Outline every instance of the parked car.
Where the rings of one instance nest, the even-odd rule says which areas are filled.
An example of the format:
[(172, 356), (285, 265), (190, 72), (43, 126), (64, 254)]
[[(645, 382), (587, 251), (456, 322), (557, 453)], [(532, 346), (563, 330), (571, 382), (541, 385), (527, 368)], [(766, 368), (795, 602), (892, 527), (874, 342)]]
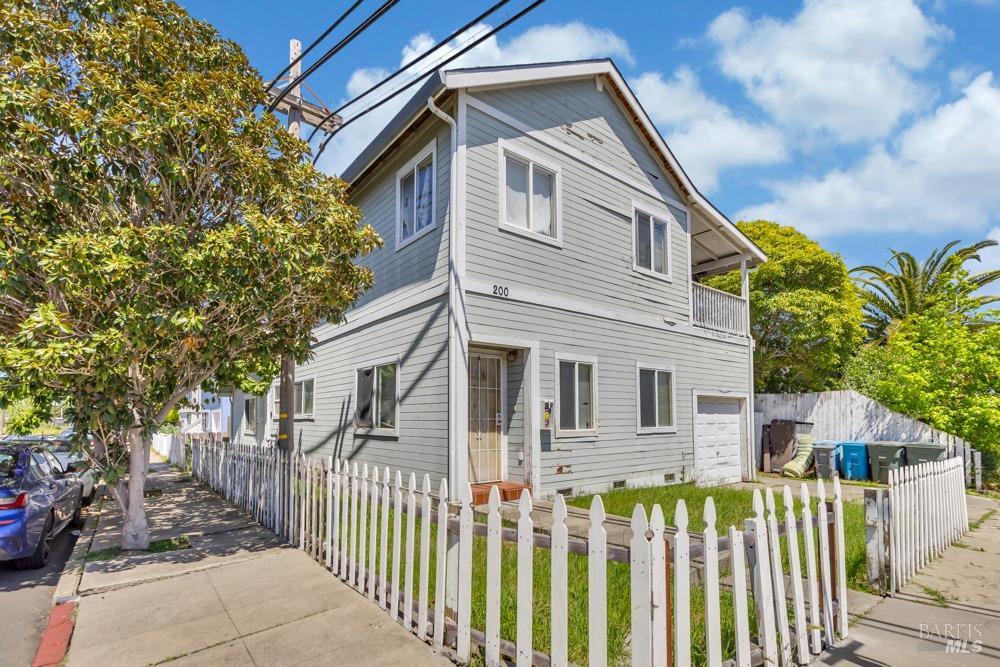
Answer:
[(47, 562), (51, 540), (67, 526), (81, 527), (83, 522), (82, 511), (83, 485), (77, 475), (67, 471), (51, 451), (31, 440), (23, 441), (13, 440), (0, 443), (0, 561), (12, 561), (20, 569), (42, 568)]
[(81, 482), (83, 487), (82, 491), (83, 505), (88, 506), (92, 503), (96, 495), (97, 487), (97, 475), (84, 455), (74, 448), (67, 442), (51, 445), (50, 450), (62, 465), (66, 472), (75, 474)]

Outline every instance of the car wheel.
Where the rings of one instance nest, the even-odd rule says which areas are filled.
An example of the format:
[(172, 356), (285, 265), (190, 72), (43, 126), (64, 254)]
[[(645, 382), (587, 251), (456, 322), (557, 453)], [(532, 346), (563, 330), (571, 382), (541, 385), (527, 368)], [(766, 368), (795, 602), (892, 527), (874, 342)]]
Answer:
[(78, 529), (83, 528), (85, 520), (82, 509), (84, 500), (81, 496), (80, 502), (78, 503), (73, 515), (71, 522), (71, 527)]
[(47, 564), (50, 550), (50, 543), (52, 536), (53, 518), (50, 513), (47, 518), (37, 545), (34, 552), (29, 556), (16, 561), (16, 567), (19, 569), (37, 569), (43, 567)]

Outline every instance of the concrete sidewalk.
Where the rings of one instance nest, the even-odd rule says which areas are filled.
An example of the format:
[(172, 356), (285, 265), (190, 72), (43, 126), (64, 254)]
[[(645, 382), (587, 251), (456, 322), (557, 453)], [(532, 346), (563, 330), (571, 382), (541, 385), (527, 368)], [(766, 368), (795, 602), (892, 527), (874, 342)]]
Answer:
[[(818, 663), (830, 665), (904, 666), (947, 665), (996, 665), (1000, 659), (1000, 555), (1000, 503), (992, 499), (968, 495), (970, 522), (981, 521), (981, 525), (929, 564), (895, 597), (887, 598), (851, 626), (849, 639), (819, 658)], [(948, 650), (947, 639), (967, 640), (960, 648), (970, 652)]]
[[(88, 562), (81, 581), (78, 615), (68, 657), (69, 666), (99, 665), (103, 667), (159, 664), (250, 665), (332, 664), (451, 664), (390, 619), (381, 610), (299, 550), (290, 547), (204, 487), (163, 466), (155, 466), (148, 483), (154, 494), (148, 499), (153, 541), (184, 536), (190, 540), (191, 548), (155, 554), (125, 555)], [(122, 519), (114, 502), (106, 502), (92, 548), (92, 555), (116, 545)]]

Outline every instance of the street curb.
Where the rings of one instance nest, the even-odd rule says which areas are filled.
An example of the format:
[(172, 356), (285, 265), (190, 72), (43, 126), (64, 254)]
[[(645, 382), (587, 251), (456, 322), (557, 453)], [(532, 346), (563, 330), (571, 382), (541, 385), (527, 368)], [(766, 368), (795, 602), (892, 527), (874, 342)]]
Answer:
[(65, 564), (53, 594), (53, 604), (57, 605), (77, 600), (79, 587), (81, 582), (85, 564), (85, 558), (90, 549), (99, 524), (101, 510), (106, 499), (99, 493), (91, 507), (95, 509), (88, 517), (79, 537), (69, 558)]
[(76, 602), (69, 602), (57, 605), (51, 611), (48, 623), (44, 632), (37, 652), (31, 667), (56, 667), (61, 664), (67, 653), (70, 641), (75, 625)]

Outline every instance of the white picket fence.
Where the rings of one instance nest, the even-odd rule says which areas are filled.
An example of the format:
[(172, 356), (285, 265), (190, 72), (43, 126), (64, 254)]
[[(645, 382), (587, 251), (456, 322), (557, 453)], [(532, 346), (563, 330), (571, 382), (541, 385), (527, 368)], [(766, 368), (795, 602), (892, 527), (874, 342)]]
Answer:
[[(807, 484), (800, 485), (801, 511), (797, 517), (790, 488), (782, 492), (783, 517), (771, 490), (754, 492), (752, 519), (718, 537), (714, 503), (709, 497), (704, 509), (705, 533), (690, 532), (686, 506), (679, 500), (675, 513), (675, 530), (667, 527), (659, 504), (649, 514), (638, 504), (631, 518), (631, 541), (627, 547), (608, 543), (602, 498), (595, 496), (589, 510), (590, 526), (586, 538), (569, 536), (565, 500), (557, 495), (552, 505), (552, 527), (546, 532), (535, 531), (530, 493), (523, 491), (519, 501), (516, 528), (503, 526), (499, 490), (493, 487), (484, 521), (476, 521), (470, 485), (461, 485), (457, 502), (450, 502), (445, 479), (433, 490), (429, 478), (400, 473), (332, 459), (291, 455), (275, 447), (193, 442), (193, 474), (331, 570), (419, 638), (462, 663), (469, 662), (474, 645), (482, 648), (487, 666), (499, 665), (504, 658), (520, 665), (567, 665), (583, 648), (569, 646), (571, 589), (585, 583), (570, 579), (570, 558), (586, 558), (587, 653), (591, 665), (608, 664), (608, 606), (624, 601), (607, 599), (608, 562), (626, 563), (630, 569), (630, 651), (632, 665), (692, 664), (691, 570), (700, 568), (705, 591), (704, 644), (707, 665), (723, 665), (720, 585), (732, 588), (735, 649), (727, 664), (805, 664), (826, 645), (847, 636), (845, 544), (839, 479), (833, 481), (833, 502), (827, 506), (824, 483), (818, 482), (818, 515), (814, 518)], [(532, 633), (539, 608), (534, 599), (534, 558), (550, 558), (549, 622), (551, 634), (547, 655), (537, 647)], [(513, 559), (516, 599), (512, 637), (502, 637), (502, 555), (505, 541)], [(472, 625), (474, 576), (482, 593), (486, 620), (480, 629)], [(485, 568), (472, 569), (475, 544), (485, 551)], [(788, 577), (782, 576), (782, 535), (787, 535)], [(749, 626), (749, 601), (755, 606), (757, 625), (755, 633)], [(800, 538), (804, 541), (805, 573), (799, 557)], [(731, 572), (731, 582), (719, 575), (723, 565)]]
[(162, 434), (158, 433), (153, 435), (152, 440), (152, 449), (163, 458), (167, 460), (171, 465), (182, 467), (186, 466), (185, 442), (184, 437), (180, 434)]
[(969, 529), (968, 510), (965, 492), (965, 468), (961, 457), (926, 463), (890, 470), (889, 489), (867, 489), (865, 497), (866, 511), (867, 553), (869, 580), (885, 593), (896, 593), (916, 574), (954, 542), (962, 537)]

